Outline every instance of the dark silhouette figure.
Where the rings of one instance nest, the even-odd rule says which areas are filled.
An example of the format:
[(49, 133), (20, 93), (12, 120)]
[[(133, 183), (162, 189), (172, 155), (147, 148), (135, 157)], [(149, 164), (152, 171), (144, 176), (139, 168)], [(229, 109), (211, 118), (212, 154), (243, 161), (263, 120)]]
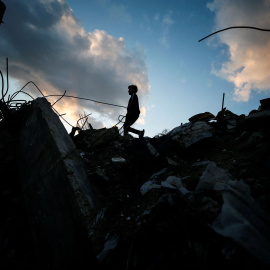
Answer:
[(145, 130), (140, 131), (131, 127), (131, 125), (133, 125), (139, 117), (140, 114), (138, 97), (136, 93), (137, 93), (138, 89), (136, 85), (131, 85), (129, 86), (128, 87), (128, 92), (131, 97), (130, 98), (128, 103), (127, 112), (124, 125), (124, 136), (128, 134), (128, 132), (131, 132), (137, 134), (141, 139), (144, 135)]
[(0, 25), (5, 22), (3, 22), (3, 17), (6, 9), (6, 5), (0, 0)]

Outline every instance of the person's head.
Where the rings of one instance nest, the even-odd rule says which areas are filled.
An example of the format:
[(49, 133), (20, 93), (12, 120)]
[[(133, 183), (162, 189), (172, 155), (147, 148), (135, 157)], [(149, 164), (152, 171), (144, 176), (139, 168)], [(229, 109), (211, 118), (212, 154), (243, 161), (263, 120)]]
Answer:
[(6, 5), (0, 0), (0, 26), (3, 22), (4, 24), (3, 20), (2, 20), (6, 9)]
[(138, 89), (136, 85), (129, 85), (128, 88), (129, 91), (128, 91), (130, 95), (134, 93), (137, 93)]

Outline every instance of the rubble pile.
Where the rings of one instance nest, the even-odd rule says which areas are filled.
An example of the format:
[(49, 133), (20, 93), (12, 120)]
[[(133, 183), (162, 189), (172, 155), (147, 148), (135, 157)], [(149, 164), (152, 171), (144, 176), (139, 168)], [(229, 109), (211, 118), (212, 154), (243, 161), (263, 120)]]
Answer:
[[(93, 184), (98, 203), (88, 217), (87, 231), (92, 243), (94, 255), (97, 262), (95, 269), (154, 269), (228, 269), (232, 267), (247, 267), (257, 269), (269, 269), (270, 263), (270, 138), (270, 99), (261, 100), (261, 106), (247, 115), (236, 115), (225, 108), (215, 116), (209, 112), (201, 113), (190, 118), (188, 123), (183, 124), (166, 133), (152, 137), (137, 138), (130, 135), (124, 137), (119, 134), (117, 127), (100, 129), (80, 130), (77, 135), (69, 134), (78, 150)], [(0, 231), (1, 269), (9, 269), (13, 266), (23, 265), (34, 270), (31, 241), (31, 234), (29, 229), (18, 182), (13, 160), (14, 146), (13, 135), (8, 134), (2, 122), (1, 131), (1, 149), (9, 147), (1, 152), (1, 169), (12, 172), (9, 177), (2, 180), (1, 197), (1, 208), (2, 218)]]

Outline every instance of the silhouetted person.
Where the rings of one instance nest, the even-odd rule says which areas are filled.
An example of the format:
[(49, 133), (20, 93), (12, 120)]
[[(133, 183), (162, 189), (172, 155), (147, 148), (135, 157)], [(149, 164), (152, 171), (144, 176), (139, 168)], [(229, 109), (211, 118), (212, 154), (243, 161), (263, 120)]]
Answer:
[(3, 22), (3, 17), (6, 9), (6, 5), (0, 0), (0, 25), (5, 22)]
[(133, 125), (139, 117), (140, 114), (138, 97), (136, 93), (137, 93), (138, 89), (136, 85), (131, 85), (129, 86), (128, 87), (128, 92), (131, 97), (130, 98), (128, 103), (127, 112), (124, 125), (124, 136), (128, 134), (128, 132), (131, 132), (137, 134), (141, 139), (144, 135), (145, 130), (140, 131), (131, 127), (131, 125)]

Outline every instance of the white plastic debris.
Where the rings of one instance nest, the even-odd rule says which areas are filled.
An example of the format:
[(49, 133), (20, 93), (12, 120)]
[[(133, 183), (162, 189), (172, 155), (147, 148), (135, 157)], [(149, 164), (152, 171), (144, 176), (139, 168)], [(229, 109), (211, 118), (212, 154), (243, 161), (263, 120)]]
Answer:
[[(226, 183), (215, 183), (214, 189), (222, 192), (223, 202), (221, 213), (211, 225), (214, 230), (225, 237), (229, 237), (246, 249), (260, 260), (270, 266), (270, 232), (269, 223), (270, 218), (268, 213), (264, 212), (264, 209), (259, 208), (252, 196), (251, 197), (249, 187), (243, 181), (229, 181)], [(265, 222), (265, 220), (269, 221)]]
[(173, 186), (178, 189), (181, 187), (183, 187), (183, 185), (180, 178), (179, 178), (175, 176), (169, 176), (166, 180), (165, 182)]
[(120, 236), (114, 235), (110, 237), (110, 235), (107, 235), (105, 238), (104, 248), (102, 252), (97, 256), (98, 261), (104, 261), (111, 251), (115, 249), (119, 241), (119, 237)]
[(112, 161), (115, 162), (125, 163), (127, 161), (123, 158), (119, 157), (120, 158), (112, 158)]
[(140, 191), (142, 195), (146, 194), (148, 191), (154, 188), (159, 188), (162, 186), (157, 184), (156, 184), (152, 181), (148, 181), (146, 182), (141, 186)]
[(165, 180), (167, 181), (164, 181), (160, 184), (164, 187), (175, 189), (177, 189), (184, 195), (185, 195), (191, 192), (185, 188), (182, 183), (181, 179), (175, 176), (170, 176)]

